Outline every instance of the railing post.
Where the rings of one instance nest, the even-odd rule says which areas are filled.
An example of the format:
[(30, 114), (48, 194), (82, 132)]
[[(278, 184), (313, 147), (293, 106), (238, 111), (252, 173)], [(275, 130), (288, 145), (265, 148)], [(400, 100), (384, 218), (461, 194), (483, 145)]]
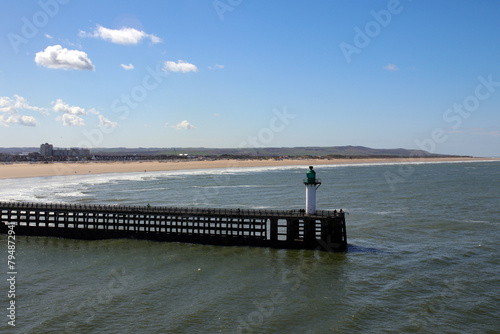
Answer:
[(270, 239), (271, 243), (274, 243), (278, 241), (278, 219), (276, 218), (271, 218), (270, 220), (269, 218), (270, 230)]
[(304, 221), (304, 243), (311, 245), (316, 241), (316, 220), (313, 218), (305, 218)]
[(286, 219), (287, 225), (287, 240), (288, 242), (292, 242), (299, 238), (299, 221), (295, 219)]

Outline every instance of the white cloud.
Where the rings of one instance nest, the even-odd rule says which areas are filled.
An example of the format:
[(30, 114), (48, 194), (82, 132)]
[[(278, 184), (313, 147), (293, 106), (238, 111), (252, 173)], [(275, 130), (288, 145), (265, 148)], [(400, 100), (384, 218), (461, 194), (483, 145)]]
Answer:
[[(37, 119), (35, 117), (27, 115), (23, 115), (18, 112), (21, 110), (29, 110), (36, 111), (45, 115), (49, 115), (49, 111), (47, 108), (43, 108), (30, 105), (26, 99), (18, 95), (14, 95), (14, 98), (0, 96), (0, 126), (4, 126), (7, 127), (12, 124), (15, 124), (23, 126), (34, 126), (38, 125)], [(111, 121), (102, 115), (94, 108), (86, 110), (84, 108), (76, 106), (70, 106), (61, 99), (52, 102), (52, 111), (63, 114), (55, 118), (65, 126), (85, 126), (85, 120), (80, 116), (85, 116), (91, 114), (96, 115), (99, 120), (99, 127), (113, 128), (119, 125), (115, 122)]]
[(58, 69), (65, 69), (94, 70), (95, 68), (91, 61), (85, 52), (76, 50), (69, 50), (64, 48), (60, 45), (52, 45), (54, 46), (49, 46), (43, 51), (37, 52), (35, 58), (35, 62), (39, 65), (49, 68)]
[(89, 114), (84, 108), (76, 106), (70, 106), (62, 101), (62, 99), (58, 99), (54, 102), (52, 102), (53, 106), (52, 109), (56, 112), (62, 112), (64, 115), (56, 117), (56, 121), (61, 121), (64, 126), (84, 126), (85, 124), (84, 120), (80, 116)]
[(100, 113), (94, 108), (90, 108), (92, 109), (87, 110), (88, 113), (96, 115), (100, 115)]
[(383, 68), (390, 71), (397, 71), (400, 69), (396, 66), (398, 65), (392, 64), (388, 64)]
[(37, 121), (34, 117), (30, 116), (22, 115), (24, 116), (20, 116), (18, 122), (19, 125), (28, 126), (32, 126), (32, 127), (37, 125)]
[(177, 63), (173, 61), (167, 61), (165, 62), (163, 67), (163, 71), (168, 72), (197, 72), (198, 70), (197, 66), (193, 64), (180, 60), (179, 59)]
[(108, 128), (113, 128), (118, 126), (118, 124), (117, 122), (113, 122), (106, 118), (101, 114), (98, 114), (99, 122), (100, 122), (99, 126), (101, 127)]
[(0, 112), (6, 112), (17, 113), (19, 109), (22, 109), (38, 111), (43, 114), (47, 114), (47, 110), (48, 109), (34, 106), (31, 106), (25, 98), (15, 94), (13, 99), (6, 97), (0, 97)]
[(136, 45), (144, 39), (150, 39), (153, 45), (161, 42), (160, 38), (152, 34), (148, 34), (143, 31), (140, 31), (136, 29), (127, 27), (123, 27), (119, 29), (111, 29), (103, 27), (104, 26), (97, 25), (93, 32), (80, 31), (79, 34), (80, 37), (89, 37), (98, 38), (114, 43), (124, 45)]
[(56, 112), (61, 112), (64, 114), (56, 118), (57, 121), (61, 121), (64, 126), (85, 126), (85, 121), (81, 116), (92, 114), (97, 116), (99, 120), (99, 127), (112, 128), (118, 126), (118, 123), (111, 121), (105, 117), (98, 111), (94, 108), (86, 110), (84, 108), (76, 106), (71, 106), (61, 100), (63, 99), (58, 99), (52, 103), (53, 105), (52, 110)]
[(224, 65), (217, 64), (213, 66), (212, 66), (207, 67), (211, 70), (223, 69), (224, 67)]
[(62, 124), (65, 126), (84, 126), (85, 124), (84, 120), (80, 117), (76, 115), (66, 113), (56, 118), (57, 121), (62, 121)]
[(30, 110), (37, 111), (43, 114), (47, 114), (47, 109), (30, 105), (25, 98), (18, 95), (14, 95), (14, 99), (7, 97), (0, 97), (0, 125), (7, 127), (11, 124), (16, 124), (24, 126), (37, 126), (37, 121), (34, 117), (25, 115), (20, 115), (19, 112), (21, 110)]
[(15, 124), (23, 126), (30, 126), (32, 127), (37, 125), (38, 123), (36, 119), (34, 117), (30, 116), (15, 114), (0, 114), (0, 125), (7, 127), (11, 124)]
[(98, 111), (94, 108), (92, 108), (88, 110), (88, 113), (92, 114), (97, 116), (99, 120), (99, 127), (109, 128), (113, 128), (118, 126), (118, 123), (116, 122), (111, 121), (105, 117)]
[(87, 115), (87, 113), (84, 108), (79, 107), (75, 106), (70, 106), (62, 101), (61, 99), (57, 99), (54, 103), (53, 101), (54, 107), (53, 105), (53, 110), (57, 112), (62, 112), (67, 114), (78, 115)]
[(130, 70), (134, 69), (134, 65), (132, 64), (127, 65), (123, 64), (120, 64), (121, 67), (126, 70)]
[(45, 36), (47, 39), (52, 39), (54, 38), (50, 35), (46, 33)]
[(0, 125), (4, 126), (5, 127), (9, 127), (10, 124), (18, 124), (19, 122), (19, 115), (0, 114)]
[(176, 125), (176, 127), (179, 131), (181, 129), (190, 130), (196, 128), (186, 120), (185, 120), (180, 123)]

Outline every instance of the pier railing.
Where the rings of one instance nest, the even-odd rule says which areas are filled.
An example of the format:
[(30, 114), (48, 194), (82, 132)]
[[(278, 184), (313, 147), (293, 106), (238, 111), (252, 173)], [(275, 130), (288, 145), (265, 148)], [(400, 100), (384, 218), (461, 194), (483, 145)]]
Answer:
[[(24, 209), (67, 210), (72, 211), (76, 210), (93, 211), (122, 212), (137, 212), (164, 213), (192, 215), (238, 216), (265, 217), (294, 218), (301, 218), (306, 216), (305, 211), (300, 209), (292, 210), (249, 209), (229, 208), (212, 208), (208, 207), (204, 208), (190, 207), (154, 206), (143, 205), (139, 206), (107, 205), (91, 204), (61, 203), (16, 202), (0, 202), (0, 208), (6, 207), (11, 208)], [(333, 211), (327, 210), (319, 210), (313, 215), (308, 215), (308, 217), (315, 218), (324, 218), (337, 216), (340, 214)]]
[(279, 248), (324, 249), (330, 251), (346, 250), (347, 243), (344, 212), (320, 211), (313, 215), (306, 215), (303, 210), (275, 210), (259, 209), (197, 208), (153, 206), (94, 205), (90, 204), (7, 202), (0, 202), (0, 233), (7, 233), (8, 226), (16, 229), (16, 235), (51, 236), (81, 239), (131, 238), (164, 241), (171, 241), (225, 245), (265, 246)]

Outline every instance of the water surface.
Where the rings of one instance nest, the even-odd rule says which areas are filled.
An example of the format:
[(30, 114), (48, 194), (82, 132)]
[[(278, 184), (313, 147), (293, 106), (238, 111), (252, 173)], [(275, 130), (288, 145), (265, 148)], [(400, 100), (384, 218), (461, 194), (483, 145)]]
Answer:
[[(315, 168), (323, 183), (317, 193), (318, 209), (346, 209), (349, 252), (337, 254), (305, 250), (283, 250), (243, 247), (228, 247), (130, 240), (88, 241), (19, 236), (16, 240), (17, 259), (16, 330), (20, 333), (233, 333), (241, 332), (266, 333), (282, 332), (305, 333), (383, 333), (392, 332), (441, 333), (496, 333), (500, 317), (500, 245), (500, 162), (455, 163), (319, 166)], [(0, 180), (0, 200), (83, 203), (244, 208), (299, 209), (305, 206), (305, 188), (302, 181), (308, 166), (293, 167), (229, 169), (119, 174)], [(6, 236), (0, 237), (5, 260), (7, 255)], [(0, 331), (10, 330), (5, 316)], [(9, 303), (4, 293), (4, 306)], [(4, 292), (9, 289), (4, 280)]]

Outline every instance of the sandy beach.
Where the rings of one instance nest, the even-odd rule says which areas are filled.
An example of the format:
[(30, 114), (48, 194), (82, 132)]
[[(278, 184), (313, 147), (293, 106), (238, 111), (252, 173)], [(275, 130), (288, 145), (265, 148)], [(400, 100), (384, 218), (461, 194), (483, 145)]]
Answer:
[(286, 166), (296, 166), (347, 164), (380, 163), (387, 163), (430, 162), (459, 161), (477, 161), (500, 160), (499, 158), (386, 158), (369, 158), (365, 159), (333, 159), (329, 160), (325, 159), (301, 160), (297, 159), (277, 160), (217, 160), (195, 161), (176, 161), (160, 162), (156, 161), (112, 162), (86, 162), (50, 163), (46, 164), (42, 163), (26, 163), (0, 164), (0, 179), (13, 178), (22, 178), (52, 176), (77, 175), (112, 173), (139, 172), (163, 171), (197, 169), (251, 167)]

